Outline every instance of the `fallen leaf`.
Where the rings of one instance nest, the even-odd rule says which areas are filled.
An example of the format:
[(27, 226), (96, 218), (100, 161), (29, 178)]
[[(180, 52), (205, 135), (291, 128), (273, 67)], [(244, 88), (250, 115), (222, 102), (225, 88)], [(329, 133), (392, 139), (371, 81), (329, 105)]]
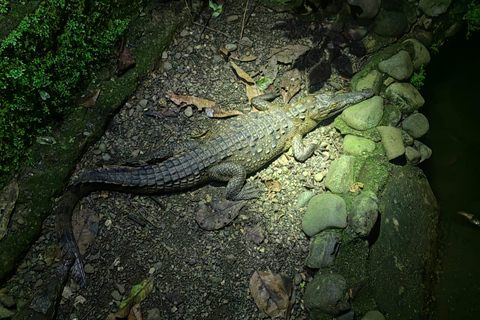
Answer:
[(99, 219), (98, 215), (95, 211), (87, 209), (83, 209), (75, 212), (72, 218), (72, 223), (74, 235), (81, 254), (84, 255), (89, 246), (92, 244), (98, 233), (98, 227)]
[(281, 91), (284, 103), (288, 104), (293, 96), (300, 91), (302, 81), (301, 72), (297, 69), (293, 69), (288, 71), (282, 76)]
[(249, 55), (244, 57), (242, 56), (238, 56), (234, 54), (231, 54), (230, 58), (233, 59), (243, 62), (250, 62), (255, 60), (258, 58), (255, 56)]
[(143, 320), (143, 316), (140, 303), (139, 303), (135, 305), (134, 305), (130, 311), (129, 315), (128, 316), (128, 320)]
[(350, 189), (350, 192), (354, 193), (358, 192), (362, 190), (364, 186), (364, 184), (360, 182), (356, 182), (358, 183), (353, 184)]
[(99, 89), (92, 94), (86, 97), (82, 98), (82, 100), (81, 105), (87, 108), (90, 108), (95, 106), (99, 95), (101, 90)]
[(119, 309), (116, 313), (112, 313), (107, 316), (107, 320), (114, 320), (118, 318), (124, 318), (128, 316), (133, 308), (138, 304), (140, 304), (148, 295), (152, 291), (154, 283), (154, 277), (149, 278), (144, 280), (139, 284), (133, 287), (129, 295), (126, 299), (121, 302)]
[(295, 300), (290, 297), (294, 297), (293, 292), (293, 285), (291, 280), (286, 275), (282, 274), (273, 275), (270, 271), (266, 272), (260, 271), (255, 271), (250, 280), (249, 287), (254, 300), (260, 310), (264, 312), (271, 317), (275, 318), (280, 317), (287, 320), (291, 309)]
[(237, 201), (223, 200), (221, 201), (217, 201), (211, 202), (207, 204), (201, 204), (199, 209), (196, 214), (196, 220), (200, 227), (205, 230), (216, 230), (221, 228), (227, 225), (235, 219), (238, 215), (240, 211), (246, 203), (245, 201)]
[[(251, 100), (255, 97), (256, 97), (262, 94), (262, 93), (258, 88), (256, 85), (251, 85), (245, 84), (246, 86), (246, 92), (249, 104), (251, 104)], [(255, 109), (255, 111), (259, 111), (257, 110)]]
[(245, 234), (246, 239), (253, 242), (258, 245), (262, 243), (263, 242), (265, 238), (263, 230), (259, 225), (255, 225), (251, 226), (247, 226), (244, 228)]
[(121, 75), (127, 71), (131, 68), (135, 66), (135, 60), (131, 53), (130, 49), (128, 47), (127, 42), (122, 40), (120, 51), (117, 61), (117, 74)]
[(294, 62), (297, 59), (304, 54), (310, 49), (308, 46), (298, 45), (289, 45), (282, 48), (276, 50), (275, 49), (271, 56), (275, 56), (278, 62), (285, 64), (289, 64)]
[(194, 105), (200, 111), (204, 110), (207, 116), (213, 118), (221, 118), (244, 114), (241, 112), (236, 110), (226, 111), (220, 108), (215, 102), (205, 99), (192, 96), (178, 95), (169, 92), (168, 96), (171, 101), (177, 105), (183, 107), (189, 105)]
[(245, 82), (251, 85), (255, 84), (255, 82), (252, 77), (237, 65), (232, 61), (230, 61), (230, 64), (233, 69), (235, 72), (238, 78), (245, 83)]
[(219, 49), (219, 50), (221, 54), (224, 58), (228, 58), (230, 54), (230, 50), (229, 52), (225, 47), (221, 46)]
[(0, 195), (0, 240), (7, 234), (9, 221), (12, 213), (15, 207), (19, 192), (18, 184), (17, 181), (17, 177), (15, 176), (6, 187), (5, 187)]
[(279, 181), (277, 180), (267, 180), (266, 179), (265, 184), (267, 188), (269, 193), (274, 192), (280, 192), (282, 189), (282, 187)]

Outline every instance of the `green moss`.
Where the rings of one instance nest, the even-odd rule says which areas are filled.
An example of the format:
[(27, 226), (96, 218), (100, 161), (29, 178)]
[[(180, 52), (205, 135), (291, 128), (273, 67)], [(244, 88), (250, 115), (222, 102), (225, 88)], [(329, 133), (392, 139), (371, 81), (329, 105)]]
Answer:
[(415, 72), (411, 79), (410, 78), (410, 83), (418, 89), (419, 89), (424, 85), (425, 77), (425, 71), (423, 65), (422, 65), (418, 73)]
[(471, 32), (476, 31), (480, 29), (480, 3), (476, 0), (469, 3), (467, 12), (464, 16), (464, 20), (466, 20), (468, 25), (467, 34), (467, 39), (471, 34)]
[[(129, 23), (125, 9), (119, 7), (126, 1), (116, 0), (78, 0), (74, 1), (53, 0), (42, 2), (32, 14), (26, 15), (17, 27), (4, 38), (0, 45), (0, 90), (2, 98), (0, 102), (0, 172), (6, 172), (16, 167), (20, 161), (28, 159), (32, 144), (36, 136), (48, 133), (53, 123), (72, 111), (76, 107), (73, 101), (91, 77), (92, 73), (103, 62), (110, 57), (114, 43), (125, 31)], [(129, 2), (128, 10), (140, 6), (141, 1)]]

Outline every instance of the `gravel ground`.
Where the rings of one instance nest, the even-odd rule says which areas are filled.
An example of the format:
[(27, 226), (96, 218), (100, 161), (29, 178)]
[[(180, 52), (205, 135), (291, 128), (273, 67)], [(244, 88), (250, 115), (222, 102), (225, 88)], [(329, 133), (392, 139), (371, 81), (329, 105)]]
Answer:
[[(142, 304), (142, 310), (150, 319), (256, 319), (269, 317), (259, 311), (250, 294), (248, 283), (254, 271), (284, 272), (294, 280), (296, 299), (291, 319), (306, 319), (307, 314), (302, 303), (303, 286), (314, 273), (303, 266), (310, 242), (301, 230), (302, 209), (296, 209), (297, 196), (304, 191), (325, 192), (323, 177), (332, 160), (340, 156), (342, 138), (330, 122), (307, 135), (306, 143), (314, 142), (320, 146), (313, 157), (302, 163), (296, 162), (290, 154), (283, 155), (262, 170), (248, 178), (264, 187), (260, 198), (249, 202), (231, 224), (217, 231), (203, 231), (194, 220), (200, 203), (223, 198), (225, 190), (225, 184), (214, 183), (182, 193), (150, 197), (111, 192), (98, 192), (85, 197), (81, 202), (82, 207), (96, 212), (100, 218), (98, 235), (85, 255), (86, 268), (89, 285), (87, 289), (80, 288), (70, 279), (61, 308), (67, 319), (100, 319), (117, 310), (121, 300), (128, 294), (132, 286), (151, 276), (155, 278), (153, 290)], [(78, 166), (80, 170), (121, 163), (126, 159), (145, 156), (158, 147), (204, 133), (220, 119), (212, 119), (194, 108), (180, 108), (167, 99), (168, 92), (199, 97), (217, 102), (223, 109), (250, 112), (244, 85), (238, 80), (230, 66), (219, 53), (220, 46), (237, 45), (236, 55), (257, 55), (256, 61), (236, 63), (250, 74), (256, 73), (266, 64), (272, 50), (296, 43), (314, 47), (322, 40), (318, 37), (320, 25), (312, 23), (301, 23), (289, 14), (274, 12), (259, 6), (249, 11), (243, 41), (239, 41), (245, 1), (233, 1), (226, 4), (221, 16), (209, 20), (210, 11), (195, 19), (199, 22), (181, 31), (149, 76), (115, 117), (103, 137), (85, 155)], [(28, 299), (37, 287), (46, 281), (54, 268), (52, 258), (56, 249), (54, 216), (45, 222), (43, 235), (32, 248), (18, 272), (6, 285), (13, 297)], [(260, 226), (266, 239), (259, 246), (247, 238), (245, 230), (251, 226)], [(333, 73), (329, 79), (344, 88), (347, 80)], [(281, 65), (278, 78), (292, 65)], [(293, 101), (306, 93), (304, 85)], [(128, 39), (133, 44), (142, 39)], [(273, 86), (278, 89), (280, 85), (278, 79)], [(208, 21), (208, 28), (201, 27)]]

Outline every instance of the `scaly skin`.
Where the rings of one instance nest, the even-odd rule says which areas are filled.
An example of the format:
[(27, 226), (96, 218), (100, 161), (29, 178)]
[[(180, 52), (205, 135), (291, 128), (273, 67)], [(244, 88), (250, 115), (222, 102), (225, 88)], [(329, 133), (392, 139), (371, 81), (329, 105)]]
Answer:
[(256, 107), (264, 111), (239, 116), (223, 121), (209, 132), (203, 139), (187, 142), (183, 145), (167, 147), (158, 151), (155, 157), (167, 159), (160, 163), (138, 167), (116, 166), (91, 170), (80, 175), (62, 197), (56, 210), (60, 236), (60, 244), (64, 252), (73, 252), (77, 258), (72, 270), (78, 281), (85, 285), (85, 277), (80, 255), (71, 230), (71, 214), (76, 203), (84, 196), (92, 191), (104, 189), (141, 194), (157, 194), (184, 190), (212, 180), (228, 181), (226, 198), (232, 200), (247, 199), (253, 197), (248, 188), (244, 188), (246, 176), (258, 170), (292, 146), (296, 160), (305, 161), (313, 152), (316, 146), (303, 147), (302, 136), (314, 129), (322, 121), (340, 112), (349, 107), (373, 96), (372, 89), (359, 92), (336, 94), (331, 93), (310, 95), (294, 104), (267, 108), (269, 104), (261, 97), (252, 101)]

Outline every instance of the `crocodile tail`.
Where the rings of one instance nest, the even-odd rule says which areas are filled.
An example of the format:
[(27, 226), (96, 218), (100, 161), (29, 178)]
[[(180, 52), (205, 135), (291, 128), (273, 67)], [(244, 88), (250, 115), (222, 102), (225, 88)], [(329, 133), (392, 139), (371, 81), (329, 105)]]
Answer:
[(124, 166), (110, 166), (112, 167), (99, 168), (92, 170), (86, 171), (79, 175), (79, 176), (74, 183), (75, 185), (84, 184), (97, 184), (103, 186), (98, 188), (116, 189), (120, 187), (151, 188), (158, 188), (158, 184), (164, 179), (159, 169), (155, 166), (132, 167)]

